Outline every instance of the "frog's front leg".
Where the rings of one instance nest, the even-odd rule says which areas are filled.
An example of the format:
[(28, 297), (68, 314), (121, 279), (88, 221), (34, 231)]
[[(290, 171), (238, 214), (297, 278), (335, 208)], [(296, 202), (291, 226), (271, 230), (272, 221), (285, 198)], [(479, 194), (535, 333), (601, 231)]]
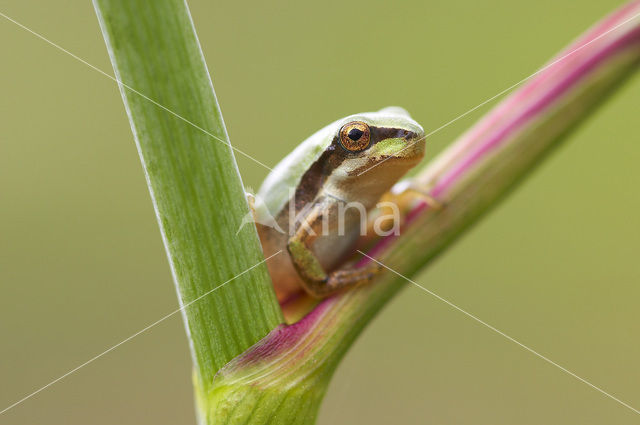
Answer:
[(440, 210), (444, 208), (444, 204), (440, 201), (436, 199), (430, 194), (432, 187), (420, 183), (413, 179), (409, 179), (400, 182), (395, 185), (387, 195), (389, 197), (385, 200), (390, 200), (398, 204), (401, 209), (408, 204), (417, 200), (421, 200), (431, 208), (436, 210)]
[(363, 250), (382, 235), (389, 235), (391, 231), (398, 235), (404, 227), (406, 217), (415, 207), (417, 203), (424, 203), (428, 205), (431, 210), (440, 211), (446, 207), (445, 203), (437, 199), (430, 194), (432, 188), (424, 185), (414, 180), (404, 180), (395, 185), (392, 189), (383, 195), (367, 221), (367, 226), (366, 237), (359, 239), (359, 247)]
[(323, 208), (314, 208), (292, 237), (288, 240), (287, 248), (292, 261), (303, 282), (305, 290), (311, 295), (318, 298), (323, 298), (342, 290), (370, 282), (382, 269), (378, 264), (372, 264), (359, 268), (344, 268), (328, 273), (324, 269), (311, 248), (322, 227)]

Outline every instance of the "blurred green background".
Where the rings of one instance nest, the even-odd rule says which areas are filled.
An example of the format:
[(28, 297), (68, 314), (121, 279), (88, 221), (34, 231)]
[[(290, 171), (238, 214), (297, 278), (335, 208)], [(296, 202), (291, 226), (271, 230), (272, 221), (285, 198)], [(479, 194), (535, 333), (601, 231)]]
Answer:
[[(0, 72), (2, 130), (0, 140), (0, 410), (177, 308), (176, 296), (146, 186), (120, 96), (113, 82), (4, 19), (0, 19), (3, 56)], [(190, 6), (234, 146), (272, 165), (314, 130), (343, 115), (401, 104), (428, 130), (439, 126), (528, 75), (582, 31), (618, 5), (618, 1), (541, 0), (536, 2), (486, 0), (482, 2), (416, 1), (232, 2), (189, 0)], [(415, 280), (635, 407), (640, 408), (639, 319), (640, 282), (638, 196), (640, 78), (636, 77), (588, 121), (502, 205)], [(374, 321), (341, 364), (321, 410), (319, 424), (638, 424), (639, 416), (414, 287), (407, 287)], [(181, 317), (175, 316), (0, 416), (1, 424), (194, 424), (189, 353)], [(101, 69), (112, 72), (91, 2), (0, 0), (0, 10)], [(428, 154), (436, 154), (487, 110), (487, 106), (433, 136), (428, 142)], [(267, 171), (240, 156), (237, 160), (246, 186), (257, 187)]]

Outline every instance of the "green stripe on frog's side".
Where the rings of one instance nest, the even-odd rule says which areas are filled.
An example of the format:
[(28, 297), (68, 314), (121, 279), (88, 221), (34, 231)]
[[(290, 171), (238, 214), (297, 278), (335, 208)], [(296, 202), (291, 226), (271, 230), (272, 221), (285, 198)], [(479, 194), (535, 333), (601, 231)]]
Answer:
[[(339, 218), (346, 234), (338, 234), (337, 211), (340, 204), (357, 203), (367, 210), (371, 209), (385, 192), (413, 166), (420, 161), (424, 153), (424, 129), (401, 108), (391, 107), (375, 112), (357, 114), (338, 120), (315, 133), (301, 144), (278, 164), (265, 180), (257, 195), (257, 199), (264, 204), (256, 210), (256, 221), (262, 223), (261, 214), (268, 214), (274, 218), (280, 228), (289, 232), (280, 233), (273, 227), (257, 225), (266, 257), (282, 249), (286, 253), (273, 258), (268, 264), (280, 301), (302, 287), (317, 296), (332, 293), (336, 288), (330, 287), (332, 282), (341, 287), (351, 285), (349, 270), (340, 270), (340, 279), (332, 281), (332, 274), (352, 248), (360, 228), (360, 216), (352, 214)], [(322, 234), (310, 236), (299, 224), (306, 221), (314, 227), (327, 220), (329, 231)], [(288, 218), (292, 211), (296, 217), (292, 224)]]

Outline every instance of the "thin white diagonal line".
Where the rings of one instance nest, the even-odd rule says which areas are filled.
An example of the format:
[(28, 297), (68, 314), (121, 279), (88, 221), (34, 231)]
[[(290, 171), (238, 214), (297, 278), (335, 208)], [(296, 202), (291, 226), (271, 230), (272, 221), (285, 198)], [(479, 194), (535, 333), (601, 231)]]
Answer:
[(556, 367), (592, 388), (636, 413), (640, 415), (640, 410), (635, 408), (614, 396), (562, 366), (503, 332), (479, 318), (465, 310), (417, 283), (363, 252), (358, 250), (359, 253), (412, 284), (462, 313), (472, 319), (514, 343), (540, 358), (550, 364)]
[[(515, 88), (549, 68), (553, 66), (605, 36), (630, 22), (636, 18), (640, 17), (640, 13), (639, 13), (615, 26), (584, 44), (578, 47), (559, 58), (546, 65), (535, 72), (503, 90), (456, 117), (432, 131), (428, 133), (423, 137), (412, 142), (407, 146), (398, 152), (399, 153), (407, 149), (413, 145), (439, 132), (450, 125), (461, 119), (485, 105)], [(360, 176), (383, 163), (390, 158), (387, 158), (366, 169), (357, 175)]]
[(0, 16), (13, 23), (59, 50), (63, 52), (92, 69), (122, 86), (174, 116), (214, 139), (228, 146), (235, 151), (271, 171), (273, 169), (252, 156), (237, 148), (233, 147), (230, 143), (223, 140), (213, 134), (168, 108), (152, 99), (99, 68), (93, 65), (40, 34), (8, 16), (0, 11)]
[[(229, 146), (237, 152), (270, 170), (272, 169), (248, 154), (232, 146), (223, 140), (136, 90), (116, 78), (93, 65), (1, 12), (1, 16), (54, 47), (138, 95), (216, 140)], [(466, 311), (369, 256), (361, 251), (357, 251), (426, 292), (444, 302), (462, 313), (549, 363), (553, 365), (599, 392), (626, 407), (636, 413), (640, 414), (638, 410), (558, 364)], [(273, 257), (283, 251), (279, 251), (271, 256), (179, 308), (80, 365), (1, 411), (0, 415), (4, 413), (94, 361), (188, 307), (192, 304)], [(425, 135), (414, 143), (438, 132), (483, 106), (501, 96), (547, 69), (594, 42), (602, 37), (640, 16), (637, 14), (588, 42), (547, 65), (525, 78), (507, 88)], [(380, 164), (380, 162), (359, 174), (361, 175)]]
[(193, 304), (222, 287), (272, 258), (282, 252), (282, 249), (228, 280), (194, 299), (135, 333), (104, 351), (88, 360), (71, 370), (19, 400), (0, 411), (1, 415), (44, 390), (91, 363), (141, 334), (154, 327), (167, 319), (184, 310)]

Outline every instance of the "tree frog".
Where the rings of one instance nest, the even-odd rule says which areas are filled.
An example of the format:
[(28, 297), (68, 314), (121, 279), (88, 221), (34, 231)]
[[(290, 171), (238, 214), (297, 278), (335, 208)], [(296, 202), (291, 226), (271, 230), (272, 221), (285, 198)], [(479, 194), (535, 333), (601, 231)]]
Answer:
[(411, 168), (423, 158), (425, 145), (423, 128), (401, 107), (389, 107), (376, 112), (361, 113), (338, 120), (321, 129), (304, 141), (279, 163), (266, 178), (253, 201), (254, 218), (266, 258), (282, 251), (267, 262), (280, 302), (301, 288), (316, 298), (323, 298), (342, 290), (370, 281), (380, 269), (377, 265), (355, 268), (341, 265), (345, 257), (351, 255), (361, 227), (362, 211), (370, 211), (382, 196)]

